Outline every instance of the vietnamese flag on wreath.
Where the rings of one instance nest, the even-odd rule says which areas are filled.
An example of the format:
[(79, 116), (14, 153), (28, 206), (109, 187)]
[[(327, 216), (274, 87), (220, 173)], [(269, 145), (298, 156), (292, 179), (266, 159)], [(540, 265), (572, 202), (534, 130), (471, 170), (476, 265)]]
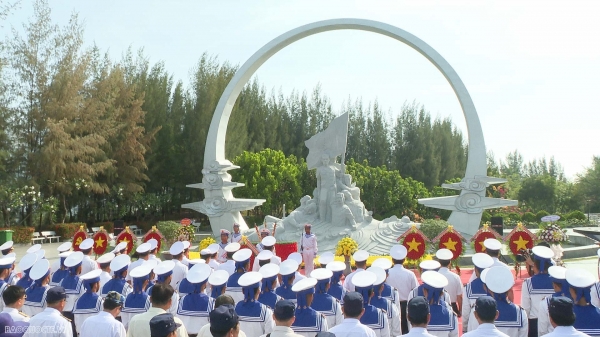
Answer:
[(429, 241), (425, 235), (414, 225), (399, 237), (398, 236), (397, 241), (402, 243), (406, 247), (407, 251), (407, 258), (412, 260), (416, 260), (420, 258), (424, 255), (426, 248), (426, 242)]

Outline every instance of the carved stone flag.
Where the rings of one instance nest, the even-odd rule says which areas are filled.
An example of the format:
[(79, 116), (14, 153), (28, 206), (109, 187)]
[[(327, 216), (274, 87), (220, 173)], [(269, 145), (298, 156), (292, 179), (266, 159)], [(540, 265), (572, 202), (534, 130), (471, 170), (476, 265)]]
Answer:
[(327, 154), (331, 160), (332, 159), (339, 155), (345, 154), (346, 150), (349, 117), (348, 113), (345, 113), (331, 121), (331, 122), (325, 130), (312, 136), (309, 140), (305, 141), (305, 145), (309, 149), (309, 153), (307, 157), (307, 163), (308, 169), (314, 169), (321, 165), (321, 158), (323, 154)]

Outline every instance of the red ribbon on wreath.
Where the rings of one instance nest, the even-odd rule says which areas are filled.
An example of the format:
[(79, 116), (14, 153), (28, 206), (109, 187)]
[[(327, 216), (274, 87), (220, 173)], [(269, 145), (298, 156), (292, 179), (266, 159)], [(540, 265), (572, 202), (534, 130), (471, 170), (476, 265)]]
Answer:
[(506, 235), (505, 240), (507, 242), (512, 253), (515, 255), (519, 254), (521, 250), (525, 250), (533, 248), (534, 242), (537, 238), (536, 235), (531, 232), (520, 223), (518, 223), (516, 227), (508, 234)]
[(124, 230), (117, 236), (116, 241), (116, 245), (117, 245), (122, 242), (127, 242), (126, 254), (129, 254), (133, 248), (134, 243), (136, 239), (131, 231), (127, 225)]
[(157, 249), (160, 253), (161, 244), (164, 237), (160, 231), (158, 230), (156, 226), (153, 226), (144, 236), (142, 240), (144, 243), (150, 240), (150, 239), (154, 239), (157, 240)]
[(478, 230), (473, 236), (470, 241), (474, 243), (475, 252), (480, 253), (487, 251), (483, 244), (484, 240), (492, 238), (500, 240), (498, 241), (503, 241), (503, 237), (493, 230), (491, 230), (487, 224), (484, 224), (483, 227)]
[(83, 241), (83, 240), (87, 239), (88, 235), (86, 231), (84, 230), (84, 226), (80, 226), (79, 230), (74, 234), (73, 241), (73, 247), (74, 251), (80, 251), (79, 246)]
[(449, 226), (431, 241), (435, 242), (439, 242), (438, 246), (439, 250), (443, 248), (451, 250), (453, 254), (453, 260), (458, 258), (462, 254), (463, 248), (463, 241), (464, 239), (457, 231), (453, 229), (453, 226)]
[(396, 240), (398, 241), (402, 241), (402, 245), (406, 246), (407, 252), (407, 258), (412, 260), (416, 260), (420, 258), (424, 255), (426, 247), (426, 242), (429, 241), (425, 235), (414, 225)]
[(100, 230), (94, 234), (93, 238), (94, 242), (93, 250), (96, 255), (100, 255), (104, 254), (107, 249), (109, 240), (109, 238), (108, 234), (104, 228), (100, 226)]

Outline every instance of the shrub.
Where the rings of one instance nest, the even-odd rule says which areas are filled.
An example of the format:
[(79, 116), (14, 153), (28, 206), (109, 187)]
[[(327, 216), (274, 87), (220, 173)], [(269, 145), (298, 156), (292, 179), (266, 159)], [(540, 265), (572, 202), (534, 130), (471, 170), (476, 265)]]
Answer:
[(535, 217), (537, 216), (531, 212), (527, 212), (525, 213), (524, 213), (521, 219), (524, 222), (539, 222), (539, 219)]
[(483, 212), (482, 217), (482, 223), (490, 222), (491, 221), (491, 217), (492, 217), (490, 213), (487, 210)]
[(34, 227), (16, 226), (12, 226), (14, 227), (6, 228), (0, 228), (0, 230), (11, 230), (13, 231), (12, 236), (12, 241), (14, 241), (14, 243), (31, 243), (31, 239), (35, 229)]
[(543, 210), (541, 210), (536, 213), (536, 221), (541, 221), (541, 218), (545, 216), (550, 215), (549, 213)]
[(178, 228), (182, 225), (174, 221), (161, 221), (157, 223), (157, 229), (162, 233), (165, 238), (165, 241), (169, 244), (173, 243), (177, 238), (177, 232)]
[(519, 221), (521, 220), (521, 216), (520, 214), (515, 212), (512, 212), (508, 214), (508, 219), (514, 221)]
[(434, 238), (447, 228), (451, 224), (444, 220), (427, 219), (420, 225), (420, 229), (430, 241)]
[(58, 234), (56, 235), (61, 236), (61, 239), (65, 240), (72, 239), (81, 226), (83, 226), (85, 230), (87, 227), (85, 223), (66, 223), (64, 224), (58, 224), (54, 225), (54, 231)]
[(587, 220), (587, 216), (581, 211), (577, 210), (571, 212), (566, 215), (566, 220)]
[(109, 233), (113, 233), (114, 231), (114, 223), (112, 222), (98, 222), (100, 223), (95, 223), (94, 227), (102, 227)]

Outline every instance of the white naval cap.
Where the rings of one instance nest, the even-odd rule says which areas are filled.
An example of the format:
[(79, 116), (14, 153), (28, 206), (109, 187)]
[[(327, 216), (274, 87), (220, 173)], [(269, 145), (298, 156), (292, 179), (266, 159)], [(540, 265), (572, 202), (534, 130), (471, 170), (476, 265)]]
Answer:
[[(62, 252), (69, 251), (72, 247), (72, 242), (65, 242), (63, 243), (57, 247), (57, 251), (60, 253)], [(2, 250), (1, 248), (0, 246), (0, 250)]]
[[(214, 254), (218, 252), (219, 248), (219, 244), (215, 243), (211, 244), (206, 248), (209, 249), (211, 252), (211, 254)], [(227, 249), (228, 246), (232, 244), (229, 244), (225, 249), (225, 251), (229, 252)], [(230, 252), (232, 252), (236, 251), (234, 250)], [(239, 243), (236, 244), (239, 246)], [(234, 247), (233, 245), (232, 248)], [(239, 247), (238, 248), (239, 250)]]
[(446, 287), (448, 284), (448, 280), (445, 276), (438, 272), (429, 270), (424, 272), (423, 272), (421, 276), (421, 280), (426, 284), (434, 288), (439, 289)]
[(273, 257), (273, 253), (270, 251), (268, 250), (264, 250), (262, 251), (255, 257), (259, 260), (269, 260)]
[(3, 257), (14, 257), (16, 260), (16, 253), (12, 252), (7, 254)]
[(209, 276), (208, 281), (212, 286), (220, 286), (226, 284), (229, 278), (229, 274), (227, 271), (223, 270), (216, 270)]
[(8, 256), (2, 256), (4, 257), (0, 258), (0, 268), (5, 269), (11, 268), (14, 263), (16, 259), (16, 257), (14, 256), (10, 256), (6, 255)]
[(317, 279), (310, 277), (301, 280), (295, 283), (292, 287), (292, 291), (297, 293), (312, 288), (314, 288), (317, 283)]
[(367, 260), (369, 256), (369, 254), (367, 251), (363, 250), (358, 250), (352, 256), (355, 262), (362, 262)]
[(131, 260), (129, 256), (125, 254), (122, 254), (115, 257), (114, 258), (110, 263), (110, 268), (113, 272), (121, 270), (126, 267), (129, 266)]
[(368, 268), (367, 267), (367, 271), (371, 272), (376, 275), (376, 279), (374, 283), (373, 284), (377, 286), (383, 284), (381, 283), (385, 282), (387, 275), (384, 269), (374, 266), (376, 267), (372, 266)]
[(193, 267), (193, 268), (189, 270), (186, 276), (187, 279), (190, 283), (195, 284), (200, 283), (206, 281), (209, 277), (211, 275), (212, 271), (211, 267), (206, 264), (198, 264)]
[(147, 244), (148, 242), (151, 246), (151, 250), (152, 250), (156, 249), (158, 245), (158, 241), (156, 239), (152, 238), (147, 241)]
[(319, 269), (315, 269), (310, 273), (310, 277), (315, 279), (318, 281), (322, 280), (329, 279), (333, 276), (333, 272), (331, 270), (324, 268), (317, 268)]
[(109, 253), (107, 253), (99, 257), (96, 261), (99, 264), (104, 264), (109, 263), (115, 258), (115, 254), (111, 252)]
[(47, 275), (50, 269), (50, 262), (45, 259), (41, 259), (43, 260), (36, 261), (36, 262), (31, 268), (29, 275), (30, 278), (35, 281), (38, 280)]
[(454, 255), (451, 250), (444, 248), (443, 249), (439, 249), (436, 253), (436, 258), (438, 258), (440, 260), (452, 260), (452, 259)]
[(147, 266), (152, 271), (153, 271), (155, 267), (159, 264), (158, 260), (154, 259), (150, 259), (143, 262), (142, 265)]
[(276, 244), (276, 238), (272, 236), (267, 236), (261, 240), (261, 244), (268, 247), (272, 246)]
[(263, 278), (262, 274), (259, 272), (249, 272), (245, 273), (240, 277), (238, 281), (238, 285), (242, 287), (248, 287), (256, 284), (260, 282)]
[(73, 251), (67, 251), (59, 253), (59, 257), (62, 258), (66, 258), (73, 253), (75, 252)]
[(88, 239), (83, 240), (79, 246), (80, 249), (83, 250), (91, 249), (92, 248), (94, 244), (94, 240), (90, 238), (86, 238)]
[(170, 248), (169, 251), (170, 254), (174, 256), (177, 255), (181, 254), (184, 251), (185, 247), (183, 242), (179, 241), (173, 243)]
[(151, 249), (151, 244), (147, 242), (141, 244), (136, 248), (136, 252), (140, 254), (146, 253), (150, 251)]
[(488, 289), (497, 294), (501, 294), (505, 293), (510, 289), (511, 289), (515, 282), (511, 271), (507, 268), (503, 266), (490, 267), (485, 277), (486, 281), (485, 284)]
[(376, 267), (378, 267), (384, 270), (384, 271), (389, 269), (392, 267), (392, 263), (389, 259), (385, 258), (377, 258), (371, 265), (371, 266)]
[(191, 244), (189, 241), (185, 240), (183, 241), (181, 241), (183, 245), (184, 250), (187, 249), (189, 249)]
[(131, 278), (140, 278), (148, 276), (152, 271), (152, 270), (153, 269), (146, 265), (143, 264), (134, 268), (129, 272), (129, 276), (131, 276)]
[(585, 270), (576, 268), (567, 268), (566, 279), (570, 286), (577, 288), (586, 288), (592, 286), (595, 282), (595, 280), (591, 273)]
[(401, 260), (406, 258), (407, 254), (407, 250), (405, 246), (401, 245), (394, 245), (390, 250), (390, 254), (393, 259), (397, 260)]
[(159, 263), (158, 264), (158, 265), (153, 268), (154, 273), (157, 275), (162, 275), (172, 271), (175, 267), (175, 263), (171, 260), (167, 260)]
[(486, 280), (487, 274), (491, 268), (487, 268), (483, 270), (480, 275), (480, 278), (483, 283), (486, 283)]
[(8, 241), (4, 243), (5, 244), (0, 245), (0, 251), (6, 250), (11, 248), (12, 246), (13, 248), (14, 242), (12, 241)]
[(488, 255), (484, 253), (477, 253), (472, 256), (472, 261), (475, 266), (481, 269), (483, 269), (488, 268), (492, 266), (494, 262), (491, 256)]
[(264, 280), (265, 279), (270, 278), (275, 276), (279, 274), (280, 270), (280, 266), (276, 264), (272, 263), (267, 264), (260, 267), (259, 271), (262, 275)]
[(334, 261), (334, 254), (330, 252), (326, 252), (319, 256), (318, 261), (321, 265), (325, 264), (325, 265), (330, 263)]
[(438, 261), (434, 260), (423, 260), (419, 265), (419, 267), (423, 270), (433, 270), (438, 269), (442, 266), (441, 265)]
[(82, 261), (84, 257), (84, 255), (80, 250), (69, 255), (65, 260), (64, 265), (67, 267), (73, 267), (79, 265)]
[(188, 260), (188, 264), (190, 265), (205, 264), (206, 262), (205, 260), (200, 258), (201, 259), (192, 259)]
[(332, 262), (327, 264), (326, 269), (330, 270), (333, 272), (337, 272), (342, 271), (346, 269), (346, 266), (344, 262), (338, 261), (334, 261)]
[(373, 272), (367, 271), (360, 271), (353, 275), (352, 282), (355, 287), (363, 288), (370, 287), (374, 285), (377, 279), (377, 277)]
[[(234, 253), (240, 250), (241, 246), (238, 242), (233, 242), (235, 243), (230, 243), (226, 246), (224, 250), (228, 253)], [(210, 247), (213, 245), (209, 246), (209, 249), (211, 249)], [(217, 246), (218, 248), (218, 245)]]
[(43, 259), (45, 256), (45, 250), (43, 249), (41, 249), (37, 251), (33, 254), (36, 254), (38, 258), (39, 259)]
[(39, 250), (41, 249), (41, 244), (36, 244), (34, 245), (33, 245), (29, 248), (27, 249), (26, 253), (34, 253)]
[(532, 252), (535, 256), (533, 258), (538, 257), (542, 259), (550, 259), (554, 256), (554, 252), (549, 248), (544, 246), (535, 246), (532, 248)]
[(23, 271), (30, 269), (35, 263), (36, 262), (38, 258), (36, 254), (34, 253), (29, 253), (25, 255), (24, 255), (19, 262), (18, 267)]
[(292, 259), (289, 259), (282, 262), (281, 261), (279, 274), (284, 275), (289, 275), (296, 272), (299, 266), (299, 265), (296, 261)]
[(79, 277), (83, 282), (86, 282), (87, 281), (91, 283), (100, 282), (99, 277), (102, 272), (102, 270), (100, 269), (95, 269), (84, 274)]
[[(115, 253), (119, 252), (127, 248), (127, 242), (123, 241), (119, 243), (115, 246), (115, 247), (112, 252)], [(137, 248), (136, 251), (137, 253)]]
[(211, 255), (213, 254), (211, 250), (207, 248), (203, 249), (200, 252), (201, 255)]
[(297, 252), (294, 252), (290, 254), (286, 260), (291, 260), (289, 259), (296, 261), (299, 266), (302, 262), (303, 261), (302, 256), (301, 254)]
[(559, 266), (550, 266), (548, 270), (548, 274), (553, 278), (559, 280), (565, 280), (566, 278), (566, 273), (567, 269), (565, 267)]
[(233, 254), (232, 259), (237, 262), (244, 262), (250, 259), (252, 252), (250, 249), (246, 248), (239, 250)]
[(499, 250), (503, 247), (502, 246), (501, 242), (496, 239), (490, 238), (486, 239), (485, 238), (483, 245), (484, 243), (485, 248), (489, 249), (490, 250)]

